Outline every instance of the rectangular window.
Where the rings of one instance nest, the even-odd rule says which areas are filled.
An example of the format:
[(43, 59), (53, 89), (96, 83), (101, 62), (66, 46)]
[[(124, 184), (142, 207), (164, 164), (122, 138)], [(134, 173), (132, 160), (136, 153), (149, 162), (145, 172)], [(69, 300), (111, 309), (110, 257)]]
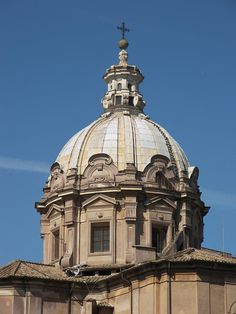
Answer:
[(116, 105), (121, 105), (121, 100), (122, 100), (121, 96), (116, 96)]
[(153, 225), (152, 228), (152, 247), (154, 247), (156, 248), (156, 252), (162, 252), (166, 244), (166, 229), (161, 228), (157, 226)]
[(57, 230), (52, 233), (53, 237), (53, 259), (55, 260), (59, 259), (59, 255), (60, 239), (60, 235), (59, 230)]
[(95, 224), (91, 224), (91, 253), (98, 252), (108, 252), (110, 248), (110, 228), (109, 223), (93, 223)]
[(130, 96), (129, 99), (129, 105), (132, 106), (134, 105), (133, 102), (134, 97)]

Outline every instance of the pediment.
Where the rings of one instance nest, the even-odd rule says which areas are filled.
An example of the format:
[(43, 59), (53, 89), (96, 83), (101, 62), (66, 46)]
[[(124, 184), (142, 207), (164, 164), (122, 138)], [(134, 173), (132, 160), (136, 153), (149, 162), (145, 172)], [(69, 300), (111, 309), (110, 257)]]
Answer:
[(117, 204), (116, 200), (112, 198), (102, 194), (98, 194), (91, 197), (82, 203), (82, 208), (89, 206), (105, 206), (110, 204), (111, 205), (115, 205)]
[(115, 165), (113, 163), (112, 159), (109, 155), (101, 153), (102, 154), (96, 154), (89, 158), (88, 166), (87, 166), (83, 174), (83, 178), (85, 182), (89, 183), (93, 183), (97, 184), (107, 182), (114, 181), (114, 178), (117, 173), (117, 169)]
[(166, 199), (158, 197), (153, 197), (155, 198), (149, 199), (149, 200), (145, 202), (145, 206), (153, 205), (162, 207), (166, 207), (176, 209), (176, 206), (174, 202), (168, 199)]
[(62, 211), (61, 207), (57, 206), (59, 205), (54, 204), (52, 205), (51, 205), (48, 211), (45, 216), (47, 218), (48, 218), (58, 215), (59, 212), (61, 215)]

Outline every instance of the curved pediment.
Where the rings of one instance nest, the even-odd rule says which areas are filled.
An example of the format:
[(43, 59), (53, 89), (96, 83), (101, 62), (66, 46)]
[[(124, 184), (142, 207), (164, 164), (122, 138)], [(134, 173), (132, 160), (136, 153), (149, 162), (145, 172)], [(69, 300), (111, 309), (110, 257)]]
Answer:
[(117, 173), (117, 169), (113, 162), (111, 157), (109, 155), (100, 153), (102, 154), (97, 154), (92, 156), (89, 160), (88, 165), (85, 170), (83, 176), (82, 181), (82, 185), (87, 185), (91, 187), (94, 186), (101, 186), (109, 184), (114, 184), (115, 180), (115, 176)]

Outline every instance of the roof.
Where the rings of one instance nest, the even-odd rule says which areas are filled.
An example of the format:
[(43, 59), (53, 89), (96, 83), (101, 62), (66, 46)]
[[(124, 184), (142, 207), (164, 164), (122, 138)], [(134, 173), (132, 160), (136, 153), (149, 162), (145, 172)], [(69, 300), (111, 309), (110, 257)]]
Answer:
[(215, 263), (232, 265), (236, 265), (236, 258), (234, 257), (230, 254), (223, 252), (213, 250), (209, 249), (197, 249), (191, 248), (179, 252), (167, 258), (163, 258), (166, 259), (172, 262), (189, 262), (193, 261), (204, 262), (211, 262)]
[(138, 171), (143, 171), (150, 162), (153, 156), (159, 154), (167, 157), (178, 171), (188, 171), (189, 164), (185, 155), (179, 145), (164, 128), (155, 123), (143, 114), (130, 114), (123, 111), (111, 113), (108, 115), (104, 115), (76, 134), (68, 141), (59, 154), (56, 160), (60, 165), (65, 173), (68, 169), (77, 168), (78, 174), (82, 174), (87, 166), (89, 158), (95, 154), (104, 153), (110, 156), (115, 165), (119, 171), (124, 170), (129, 163), (134, 164)]
[[(103, 276), (96, 275), (90, 276), (83, 275), (77, 276), (69, 276), (57, 266), (31, 262), (16, 260), (0, 268), (0, 280), (16, 278), (47, 280), (54, 281), (75, 282), (83, 284), (95, 283), (116, 277), (120, 277), (119, 273)], [(148, 265), (158, 265), (164, 262), (187, 264), (194, 262), (214, 263), (214, 265), (228, 265), (235, 266), (236, 271), (236, 258), (223, 252), (218, 252), (213, 250), (205, 249), (197, 250), (199, 249), (190, 248), (176, 253), (172, 255), (163, 257), (157, 260), (146, 262), (134, 265), (120, 266), (121, 272), (131, 272), (140, 268), (143, 267), (148, 270)], [(114, 269), (115, 265), (101, 265), (100, 269)], [(94, 266), (86, 266), (87, 269), (99, 269), (98, 265)]]
[(50, 265), (38, 263), (24, 261), (20, 260), (16, 260), (0, 268), (0, 280), (5, 279), (18, 278), (18, 279), (22, 278), (26, 279), (37, 279), (55, 281), (67, 281), (72, 282), (70, 281), (81, 283), (92, 283), (96, 282), (101, 279), (108, 276), (96, 276), (76, 277), (68, 277), (65, 272), (58, 267), (54, 265)]

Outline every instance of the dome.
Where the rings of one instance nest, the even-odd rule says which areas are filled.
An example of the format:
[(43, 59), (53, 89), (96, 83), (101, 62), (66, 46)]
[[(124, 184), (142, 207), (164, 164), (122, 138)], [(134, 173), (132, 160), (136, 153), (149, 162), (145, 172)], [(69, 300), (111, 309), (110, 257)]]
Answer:
[(60, 165), (64, 172), (73, 168), (77, 168), (77, 173), (82, 174), (87, 166), (89, 158), (95, 154), (104, 153), (110, 156), (117, 167), (119, 171), (124, 170), (129, 163), (134, 164), (138, 171), (142, 172), (149, 163), (154, 155), (162, 155), (168, 158), (174, 167), (177, 176), (183, 171), (187, 171), (189, 166), (188, 161), (183, 151), (179, 145), (169, 134), (165, 129), (152, 121), (142, 113), (134, 114), (123, 111), (119, 111), (102, 115), (100, 118), (83, 129), (76, 134), (68, 141), (59, 154), (56, 160)]
[(151, 161), (151, 158), (156, 155), (161, 155), (167, 157), (173, 167), (176, 176), (180, 177), (182, 171), (187, 172), (189, 167), (187, 159), (184, 153), (176, 141), (171, 137), (167, 131), (157, 124), (152, 121), (143, 112), (145, 102), (139, 90), (139, 86), (144, 78), (137, 66), (128, 64), (128, 52), (124, 49), (119, 52), (119, 64), (111, 66), (106, 72), (103, 78), (107, 84), (108, 89), (103, 98), (102, 103), (105, 111), (100, 118), (73, 136), (63, 148), (57, 157), (56, 161), (65, 173), (70, 169), (77, 169), (77, 174), (82, 175), (85, 169), (88, 165), (89, 159), (94, 155), (102, 153), (110, 156), (119, 172), (127, 168), (127, 164), (133, 164), (138, 171), (142, 172)]

